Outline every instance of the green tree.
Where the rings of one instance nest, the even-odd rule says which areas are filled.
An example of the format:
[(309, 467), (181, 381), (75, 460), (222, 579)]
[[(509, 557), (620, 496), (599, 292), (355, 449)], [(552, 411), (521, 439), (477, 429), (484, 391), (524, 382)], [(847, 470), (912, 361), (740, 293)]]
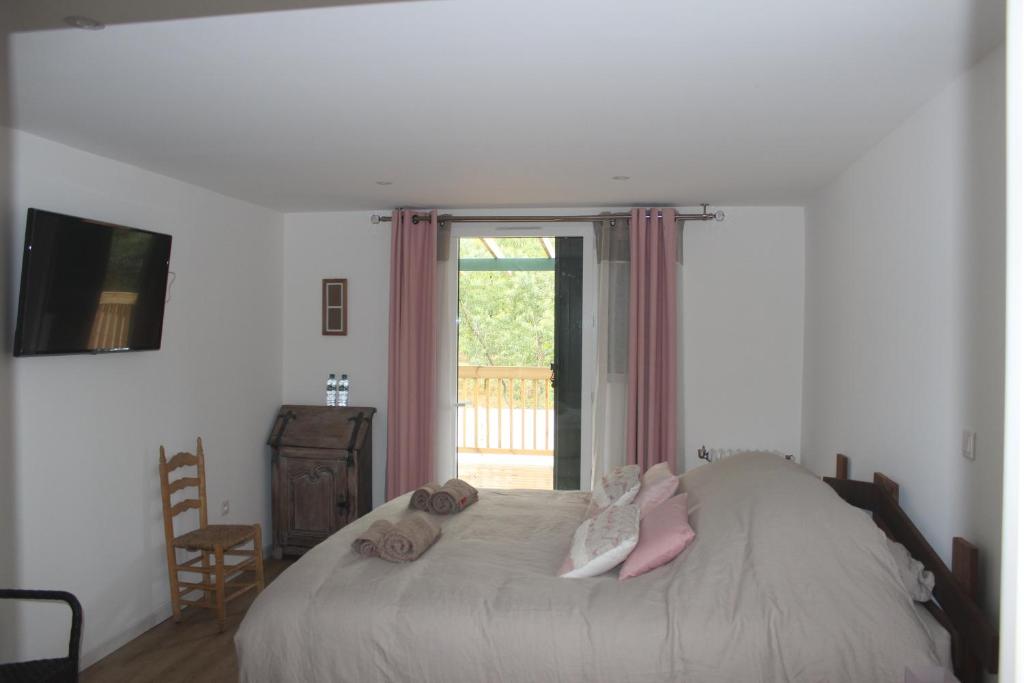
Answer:
[[(466, 271), (459, 274), (459, 362), (464, 365), (548, 367), (553, 359), (554, 329), (554, 271)], [(539, 238), (502, 238), (494, 241), (506, 257), (546, 258), (546, 254)], [(463, 238), (460, 242), (460, 258), (494, 258), (481, 240)]]

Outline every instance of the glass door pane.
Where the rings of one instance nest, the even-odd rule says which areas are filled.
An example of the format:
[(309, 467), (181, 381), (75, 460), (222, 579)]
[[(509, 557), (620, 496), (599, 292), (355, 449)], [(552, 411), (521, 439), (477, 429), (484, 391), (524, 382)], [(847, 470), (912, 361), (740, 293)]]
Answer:
[(458, 369), (458, 412), (456, 426), (457, 476), (480, 488), (576, 489), (580, 488), (582, 371), (583, 237), (480, 237), (459, 237), (458, 306), (459, 310)]
[(549, 489), (553, 488), (554, 432), (554, 394), (550, 382), (554, 351), (555, 270), (554, 239), (537, 237), (465, 237), (459, 239), (459, 283), (458, 414), (456, 428), (458, 476), (479, 488), (522, 488)]

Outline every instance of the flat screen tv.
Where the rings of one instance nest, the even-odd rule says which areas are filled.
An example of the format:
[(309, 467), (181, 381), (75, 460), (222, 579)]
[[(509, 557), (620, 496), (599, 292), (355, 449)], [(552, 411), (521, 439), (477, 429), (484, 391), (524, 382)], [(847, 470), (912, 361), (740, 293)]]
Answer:
[(155, 350), (160, 348), (172, 236), (29, 208), (27, 219), (14, 350), (16, 356)]

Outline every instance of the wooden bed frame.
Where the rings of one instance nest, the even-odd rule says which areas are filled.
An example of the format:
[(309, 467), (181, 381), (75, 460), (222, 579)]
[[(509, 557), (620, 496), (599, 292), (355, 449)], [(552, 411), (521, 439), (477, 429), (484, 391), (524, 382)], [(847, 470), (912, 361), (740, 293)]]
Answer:
[(977, 604), (979, 560), (977, 548), (961, 537), (953, 538), (952, 569), (948, 568), (899, 505), (899, 485), (884, 475), (876, 472), (871, 482), (849, 480), (849, 460), (844, 454), (836, 454), (836, 476), (823, 478), (845, 501), (852, 505), (871, 512), (875, 523), (892, 539), (900, 543), (935, 576), (934, 600), (925, 606), (952, 635), (954, 671), (961, 683), (980, 683), (984, 669), (993, 674), (997, 673), (999, 645), (997, 632)]

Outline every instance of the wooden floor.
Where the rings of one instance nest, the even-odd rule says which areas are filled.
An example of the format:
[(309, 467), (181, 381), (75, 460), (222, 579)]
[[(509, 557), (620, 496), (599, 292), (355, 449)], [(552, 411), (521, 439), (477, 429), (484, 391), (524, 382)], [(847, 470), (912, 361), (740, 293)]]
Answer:
[(458, 451), (458, 477), (478, 488), (513, 489), (533, 489), (552, 490), (554, 481), (554, 462), (552, 456), (534, 455), (485, 455)]
[[(100, 683), (113, 682), (124, 683), (157, 681), (161, 683), (194, 682), (231, 682), (239, 680), (233, 640), (236, 631), (253, 598), (251, 592), (229, 603), (228, 608), (227, 627), (223, 633), (218, 633), (215, 615), (209, 609), (185, 608), (181, 623), (176, 623), (170, 618), (83, 671), (80, 680), (84, 683)], [(268, 582), (272, 581), (291, 564), (291, 560), (266, 560), (265, 575)]]

